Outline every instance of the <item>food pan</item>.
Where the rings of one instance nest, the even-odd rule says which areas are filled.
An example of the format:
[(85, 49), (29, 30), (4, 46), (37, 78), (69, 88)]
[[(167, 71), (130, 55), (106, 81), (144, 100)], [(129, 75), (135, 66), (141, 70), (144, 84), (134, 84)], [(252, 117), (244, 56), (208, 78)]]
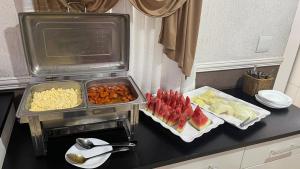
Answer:
[[(118, 106), (129, 106), (133, 104), (140, 104), (146, 101), (142, 93), (136, 85), (133, 80), (130, 76), (126, 76), (128, 77), (113, 77), (100, 79), (96, 79), (90, 80), (85, 83), (85, 91), (87, 102), (88, 107), (91, 108), (96, 108), (113, 107), (117, 109)], [(132, 101), (126, 102), (117, 103), (109, 104), (94, 104), (89, 102), (88, 99), (88, 88), (93, 86), (96, 85), (108, 85), (111, 84), (124, 84), (128, 87), (134, 98)]]
[[(65, 80), (67, 81), (56, 81), (46, 82), (28, 85), (24, 93), (21, 103), (17, 112), (17, 117), (21, 119), (21, 123), (24, 119), (26, 123), (26, 118), (23, 117), (34, 116), (39, 116), (40, 120), (42, 121), (46, 120), (61, 119), (63, 116), (62, 112), (74, 112), (84, 110), (86, 107), (86, 101), (84, 91), (84, 86), (82, 82), (80, 81), (69, 81)], [(53, 88), (61, 88), (65, 89), (72, 88), (76, 89), (80, 91), (80, 98), (81, 102), (78, 106), (71, 108), (54, 110), (44, 111), (30, 111), (30, 105), (32, 101), (34, 92), (39, 92), (51, 89)]]

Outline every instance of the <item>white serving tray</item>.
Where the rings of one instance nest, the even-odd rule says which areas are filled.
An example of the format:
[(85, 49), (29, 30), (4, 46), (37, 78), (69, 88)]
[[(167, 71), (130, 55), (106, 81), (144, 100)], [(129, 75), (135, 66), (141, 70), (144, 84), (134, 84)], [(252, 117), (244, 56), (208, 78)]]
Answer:
[(242, 100), (220, 91), (211, 87), (207, 86), (206, 86), (184, 93), (184, 96), (189, 96), (191, 99), (192, 103), (197, 105), (198, 104), (194, 103), (192, 98), (195, 96), (198, 96), (202, 94), (208, 90), (211, 90), (217, 93), (217, 95), (225, 99), (226, 100), (232, 100), (240, 102), (245, 104), (258, 113), (257, 115), (257, 119), (252, 121), (252, 122), (242, 127), (239, 125), (243, 122), (242, 121), (232, 116), (226, 115), (220, 115), (213, 112), (209, 110), (209, 105), (203, 106), (198, 106), (205, 110), (211, 113), (229, 123), (235, 126), (240, 129), (245, 130), (250, 126), (259, 121), (267, 116), (271, 114), (270, 112), (255, 105), (254, 105)]
[[(180, 133), (175, 129), (164, 122), (155, 116), (149, 111), (145, 109), (141, 109), (144, 113), (145, 114), (150, 117), (155, 121), (161, 124), (164, 128), (168, 129), (174, 134), (180, 137), (183, 141), (187, 142), (191, 142), (196, 138), (200, 137), (204, 134), (209, 132), (213, 129), (224, 123), (224, 122), (222, 119), (218, 118), (213, 115), (202, 109), (203, 113), (210, 119), (212, 123), (210, 125), (203, 129), (199, 131), (192, 126), (190, 125), (188, 121), (187, 122), (182, 132)], [(194, 105), (192, 105), (193, 110), (197, 107)]]

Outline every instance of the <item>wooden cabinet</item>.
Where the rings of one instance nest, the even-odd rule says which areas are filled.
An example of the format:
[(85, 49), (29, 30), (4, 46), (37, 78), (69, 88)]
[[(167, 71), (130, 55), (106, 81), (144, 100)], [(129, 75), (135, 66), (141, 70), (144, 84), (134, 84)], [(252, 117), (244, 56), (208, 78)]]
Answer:
[(240, 167), (241, 162), (244, 150), (244, 148), (240, 148), (242, 149), (238, 149), (221, 153), (216, 154), (199, 158), (178, 163), (177, 163), (170, 165), (161, 167), (158, 169), (239, 169)]

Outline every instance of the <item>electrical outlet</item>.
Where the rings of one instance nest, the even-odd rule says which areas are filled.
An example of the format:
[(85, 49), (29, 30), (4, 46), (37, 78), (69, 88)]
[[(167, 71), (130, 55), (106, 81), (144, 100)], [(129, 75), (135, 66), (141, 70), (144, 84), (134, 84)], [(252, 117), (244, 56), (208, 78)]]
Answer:
[(272, 42), (273, 36), (260, 36), (258, 42), (257, 46), (256, 53), (261, 53), (268, 52), (270, 50)]

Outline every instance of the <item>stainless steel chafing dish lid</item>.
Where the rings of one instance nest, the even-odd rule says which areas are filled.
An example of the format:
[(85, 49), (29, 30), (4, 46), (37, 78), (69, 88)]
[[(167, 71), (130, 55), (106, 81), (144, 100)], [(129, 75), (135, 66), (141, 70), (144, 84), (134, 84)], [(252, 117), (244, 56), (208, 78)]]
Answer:
[(125, 14), (90, 14), (50, 13), (20, 13), (19, 17), (24, 49), (28, 67), (32, 76), (44, 77), (51, 76), (66, 76), (103, 73), (112, 72), (128, 71), (129, 63), (129, 16)]

